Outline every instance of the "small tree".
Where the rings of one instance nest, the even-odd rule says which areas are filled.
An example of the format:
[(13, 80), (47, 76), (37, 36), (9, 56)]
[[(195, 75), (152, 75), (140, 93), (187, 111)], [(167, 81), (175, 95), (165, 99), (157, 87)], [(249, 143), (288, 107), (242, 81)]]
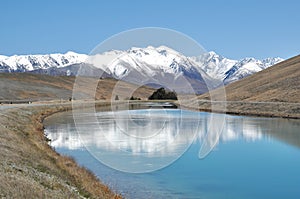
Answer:
[(138, 97), (131, 96), (129, 100), (141, 100), (141, 98), (136, 98)]
[(177, 95), (175, 91), (171, 92), (167, 92), (163, 87), (159, 88), (158, 90), (154, 91), (152, 95), (147, 99), (152, 100), (169, 100), (167, 99), (173, 100), (177, 100)]

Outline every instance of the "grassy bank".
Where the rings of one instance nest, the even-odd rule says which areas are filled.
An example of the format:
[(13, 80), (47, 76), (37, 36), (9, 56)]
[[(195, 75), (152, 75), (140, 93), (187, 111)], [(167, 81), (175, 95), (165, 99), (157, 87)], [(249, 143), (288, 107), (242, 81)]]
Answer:
[[(42, 122), (45, 117), (54, 113), (71, 109), (71, 104), (57, 105), (43, 105), (28, 107), (22, 107), (6, 109), (1, 110), (0, 125), (0, 193), (0, 198), (94, 198), (122, 198), (110, 190), (107, 186), (102, 184), (91, 172), (77, 165), (75, 161), (69, 157), (63, 156), (57, 153), (48, 145), (43, 133), (43, 126)], [(107, 104), (103, 103), (98, 106)]]
[[(46, 105), (40, 104), (29, 106), (30, 105), (6, 109), (1, 109), (0, 126), (0, 198), (11, 198), (99, 198), (103, 199), (108, 198), (122, 198), (110, 190), (107, 186), (102, 184), (91, 172), (77, 165), (75, 161), (69, 157), (63, 156), (55, 152), (48, 144), (43, 132), (43, 126), (42, 122), (44, 118), (57, 112), (71, 110), (71, 103), (64, 104), (50, 104)], [(293, 118), (300, 118), (299, 104), (295, 103), (260, 103), (238, 102), (227, 102), (227, 113), (246, 115), (250, 115)], [(192, 103), (183, 103), (180, 108), (187, 108), (200, 110), (205, 111), (211, 111), (211, 102), (207, 101), (198, 101), (199, 106), (195, 105), (196, 100), (191, 100)], [(106, 106), (111, 102), (98, 102), (97, 107)], [(215, 104), (216, 108), (215, 112), (222, 112), (222, 109), (218, 110), (218, 104)]]
[[(274, 102), (256, 102), (238, 101), (216, 102), (212, 102), (208, 100), (201, 100), (195, 99), (188, 102), (184, 102), (180, 105), (182, 109), (183, 108), (200, 111), (209, 112), (223, 113), (237, 115), (253, 116), (274, 117), (289, 118), (296, 119), (300, 119), (300, 103), (296, 103)], [(212, 109), (212, 104), (214, 108)]]

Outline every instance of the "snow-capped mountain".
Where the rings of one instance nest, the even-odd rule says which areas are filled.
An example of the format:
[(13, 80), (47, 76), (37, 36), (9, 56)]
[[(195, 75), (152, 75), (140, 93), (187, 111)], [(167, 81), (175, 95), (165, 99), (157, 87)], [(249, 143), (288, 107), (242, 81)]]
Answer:
[(156, 48), (150, 46), (146, 48), (132, 48), (127, 51), (121, 55), (118, 59), (114, 60), (108, 67), (109, 71), (113, 74), (113, 76), (119, 79), (129, 74), (133, 70), (143, 75), (150, 77), (156, 76), (159, 73), (163, 75), (170, 74), (177, 76), (182, 74), (190, 78), (196, 79), (200, 79), (202, 75), (206, 75), (206, 78), (210, 78), (203, 70), (198, 68), (198, 64), (191, 59), (174, 50), (167, 47), (163, 46)]
[[(227, 84), (233, 82), (269, 67), (284, 60), (280, 58), (268, 58), (263, 60), (259, 60), (252, 58), (247, 58), (240, 60), (234, 60), (228, 59), (213, 52), (208, 52), (196, 57), (188, 57), (168, 47), (164, 46), (156, 47), (149, 46), (145, 48), (140, 48), (134, 47), (125, 51), (115, 50), (109, 51), (99, 54), (89, 56), (84, 54), (78, 54), (73, 52), (69, 52), (62, 54), (7, 56), (0, 55), (0, 72), (27, 72), (44, 73), (52, 75), (75, 75), (77, 70), (83, 64), (89, 68), (87, 75), (92, 74), (94, 69), (104, 70), (106, 76), (111, 76), (115, 78), (136, 83), (149, 83), (149, 85), (161, 84), (176, 84), (181, 85), (188, 81), (197, 93), (201, 93), (207, 91), (206, 83), (215, 88), (221, 82)], [(175, 83), (174, 80), (178, 81)]]
[(26, 72), (41, 69), (46, 69), (54, 67), (56, 68), (60, 68), (73, 64), (81, 63), (85, 61), (86, 60), (88, 56), (83, 54), (79, 54), (72, 52), (68, 52), (65, 54), (59, 54), (35, 55), (23, 55), (17, 56), (19, 55), (7, 56), (0, 56), (0, 72)]
[(204, 70), (207, 74), (216, 79), (223, 79), (226, 77), (225, 73), (229, 70), (230, 70), (232, 66), (236, 64), (239, 61), (228, 59), (222, 56), (215, 53), (216, 52), (211, 51), (203, 54), (197, 57), (191, 57), (194, 61), (198, 63), (199, 67)]
[(183, 92), (192, 93), (190, 92), (202, 93), (207, 91), (207, 83), (215, 87), (220, 84), (208, 75), (201, 69), (200, 69), (195, 61), (172, 49), (165, 46), (156, 47), (149, 46), (146, 48), (140, 48), (134, 47), (126, 51), (109, 51), (104, 53), (91, 56), (89, 58), (86, 62), (96, 67), (104, 70), (113, 77), (117, 79), (122, 79), (122, 80), (140, 85), (148, 85), (160, 87), (161, 86), (168, 88), (177, 92)]
[(214, 52), (209, 52), (197, 57), (190, 57), (198, 63), (200, 68), (204, 70), (207, 74), (213, 78), (223, 80), (224, 84), (228, 84), (253, 74), (269, 67), (284, 60), (278, 57), (276, 58), (270, 58), (259, 60), (252, 58), (245, 58), (241, 60), (233, 60), (225, 58), (219, 55)]
[(251, 75), (255, 73), (265, 69), (273, 65), (282, 61), (284, 60), (280, 58), (268, 58), (261, 61), (253, 58), (246, 58), (239, 61), (234, 65), (229, 69), (231, 70), (226, 71), (224, 81), (223, 79), (224, 84), (228, 84), (243, 78)]

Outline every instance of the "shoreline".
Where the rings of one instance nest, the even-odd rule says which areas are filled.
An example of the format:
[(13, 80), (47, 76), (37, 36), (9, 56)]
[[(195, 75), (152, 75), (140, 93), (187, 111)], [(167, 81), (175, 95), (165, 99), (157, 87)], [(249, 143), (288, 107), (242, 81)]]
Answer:
[[(25, 197), (35, 197), (60, 198), (64, 197), (81, 198), (122, 198), (121, 196), (111, 191), (109, 187), (101, 183), (101, 179), (99, 179), (92, 173), (86, 169), (78, 165), (72, 158), (58, 154), (48, 143), (48, 141), (44, 134), (44, 129), (43, 120), (48, 117), (56, 113), (72, 110), (72, 102), (59, 104), (44, 102), (45, 103), (20, 106), (1, 109), (0, 128), (1, 133), (0, 142), (0, 157), (2, 161), (0, 164), (0, 197), (12, 197), (16, 198)], [(273, 105), (263, 110), (268, 112), (258, 112), (252, 109), (254, 104), (244, 103), (248, 105), (241, 106), (241, 102), (237, 102), (238, 106), (227, 106), (226, 114), (265, 117), (278, 117), (292, 119), (300, 119), (299, 113), (292, 114), (285, 111), (276, 113), (276, 110)], [(197, 109), (190, 106), (182, 106), (177, 102), (171, 102), (179, 106), (179, 108), (184, 108), (199, 111), (211, 112), (210, 102), (200, 103)], [(112, 104), (109, 101), (96, 102), (96, 107), (102, 107)], [(79, 102), (83, 107), (92, 102)], [(140, 102), (141, 103), (150, 101), (131, 101), (134, 103)], [(295, 110), (299, 109), (296, 103)], [(121, 101), (117, 103), (125, 103)], [(237, 112), (234, 108), (238, 108)], [(219, 112), (224, 114), (224, 111)]]
[[(207, 112), (224, 114), (257, 117), (281, 118), (290, 119), (300, 119), (300, 103), (268, 102), (252, 102), (234, 101), (220, 102), (211, 102), (207, 100), (198, 100), (199, 105), (181, 105), (181, 107), (190, 110)], [(212, 112), (211, 105), (213, 103), (215, 111), (214, 109)], [(225, 110), (223, 109), (225, 105)]]
[[(25, 198), (111, 198), (118, 199), (122, 197), (114, 192), (91, 172), (85, 168), (80, 166), (71, 158), (57, 153), (54, 149), (49, 146), (48, 141), (44, 135), (44, 131), (43, 120), (47, 117), (56, 113), (71, 110), (73, 105), (69, 102), (64, 104), (48, 104), (29, 106), (12, 107), (7, 109), (1, 109), (0, 128), (1, 133), (0, 142), (0, 156), (1, 160), (0, 167), (0, 197)], [(107, 106), (108, 102), (99, 102), (96, 106)]]

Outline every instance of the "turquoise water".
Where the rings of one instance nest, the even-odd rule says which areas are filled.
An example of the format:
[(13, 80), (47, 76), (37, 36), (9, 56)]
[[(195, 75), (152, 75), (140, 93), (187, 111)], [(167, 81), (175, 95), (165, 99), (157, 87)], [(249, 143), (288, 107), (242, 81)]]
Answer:
[[(52, 140), (50, 144), (60, 153), (74, 157), (78, 163), (93, 171), (101, 180), (113, 189), (127, 198), (200, 198), (208, 199), (223, 198), (263, 198), (300, 198), (300, 121), (274, 118), (262, 118), (225, 115), (224, 129), (212, 151), (203, 159), (198, 158), (199, 150), (205, 139), (210, 125), (211, 113), (201, 113), (177, 110), (133, 110), (126, 113), (119, 111), (117, 117), (108, 112), (96, 113), (101, 126), (101, 131), (89, 122), (82, 123), (86, 130), (85, 135), (78, 135), (71, 112), (61, 113), (49, 118), (45, 122), (45, 134)], [(138, 163), (144, 168), (165, 164), (164, 160), (169, 158), (177, 160), (168, 166), (152, 172), (139, 174), (127, 173), (107, 167), (106, 157), (111, 157), (114, 161), (118, 160), (121, 170), (129, 166), (138, 169)], [(134, 143), (124, 143), (124, 138), (119, 134), (118, 127), (129, 132), (131, 136), (141, 136), (158, 138), (163, 141), (166, 134), (169, 140), (175, 138), (174, 144), (164, 141), (163, 144), (173, 146), (166, 149), (158, 148), (159, 142), (151, 141), (138, 145)], [(121, 144), (116, 146), (118, 150), (109, 146), (109, 141), (121, 140)], [(103, 133), (109, 132), (108, 140), (100, 136), (98, 132)], [(81, 112), (85, 117), (89, 117), (87, 113)]]

